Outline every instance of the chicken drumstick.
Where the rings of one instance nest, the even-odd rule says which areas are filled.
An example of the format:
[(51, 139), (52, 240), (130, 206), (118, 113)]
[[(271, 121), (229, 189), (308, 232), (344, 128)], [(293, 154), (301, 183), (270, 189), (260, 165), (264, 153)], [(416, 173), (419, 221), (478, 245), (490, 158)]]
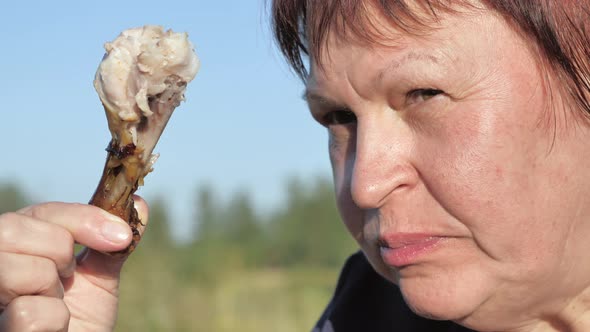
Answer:
[(94, 84), (104, 108), (112, 138), (107, 148), (108, 155), (102, 176), (90, 203), (120, 217), (128, 222), (133, 232), (133, 239), (129, 247), (113, 254), (128, 254), (134, 250), (140, 238), (138, 228), (141, 222), (135, 209), (132, 195), (143, 182), (144, 177), (150, 172), (158, 156), (151, 153), (173, 112), (183, 99), (186, 86), (195, 76), (199, 68), (200, 64), (186, 33), (175, 33), (170, 30), (165, 31), (159, 26), (145, 26), (124, 31), (112, 42), (105, 44), (106, 53), (96, 72)]

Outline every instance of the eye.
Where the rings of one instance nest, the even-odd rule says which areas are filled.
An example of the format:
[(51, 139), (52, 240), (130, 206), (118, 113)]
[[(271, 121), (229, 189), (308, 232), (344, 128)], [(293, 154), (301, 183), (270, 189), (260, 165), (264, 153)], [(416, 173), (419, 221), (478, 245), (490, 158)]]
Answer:
[(355, 114), (349, 110), (340, 110), (336, 111), (332, 111), (323, 116), (322, 120), (322, 124), (326, 126), (339, 125), (351, 124), (356, 123), (357, 119)]
[(444, 94), (444, 91), (437, 89), (430, 88), (426, 88), (424, 89), (416, 89), (411, 91), (407, 93), (406, 98), (407, 104), (413, 104), (426, 101), (440, 94)]

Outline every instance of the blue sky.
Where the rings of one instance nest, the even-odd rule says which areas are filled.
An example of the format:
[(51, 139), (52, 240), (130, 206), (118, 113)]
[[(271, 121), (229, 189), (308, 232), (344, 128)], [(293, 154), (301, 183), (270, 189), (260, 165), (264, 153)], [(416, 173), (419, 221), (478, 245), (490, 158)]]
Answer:
[(185, 102), (177, 109), (156, 149), (161, 156), (139, 193), (147, 198), (162, 194), (171, 202), (177, 233), (185, 233), (197, 186), (208, 183), (213, 185), (224, 200), (237, 190), (249, 189), (258, 207), (271, 209), (280, 202), (286, 177), (296, 175), (307, 178), (320, 174), (329, 174), (326, 133), (323, 128), (313, 122), (301, 97), (303, 86), (289, 70), (273, 44), (267, 18), (264, 0), (188, 1), (142, 1), (102, 0), (95, 1), (4, 1), (0, 19), (0, 28), (3, 32), (0, 56), (1, 137), (0, 182), (14, 181), (22, 185), (36, 201), (51, 200), (86, 203), (92, 194), (102, 170), (106, 154), (104, 150), (110, 139), (105, 116), (92, 82), (97, 67), (104, 53), (103, 44), (115, 38), (122, 30), (147, 24), (157, 24), (174, 30), (187, 32), (202, 62), (201, 71), (187, 89)]

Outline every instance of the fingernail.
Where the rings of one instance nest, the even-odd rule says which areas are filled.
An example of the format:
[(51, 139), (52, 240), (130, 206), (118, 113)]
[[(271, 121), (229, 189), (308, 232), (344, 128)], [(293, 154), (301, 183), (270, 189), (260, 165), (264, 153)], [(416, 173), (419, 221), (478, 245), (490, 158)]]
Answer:
[(131, 235), (130, 229), (128, 225), (120, 222), (114, 222), (108, 221), (110, 222), (104, 222), (101, 229), (102, 235), (108, 240), (112, 242), (119, 243), (127, 241)]

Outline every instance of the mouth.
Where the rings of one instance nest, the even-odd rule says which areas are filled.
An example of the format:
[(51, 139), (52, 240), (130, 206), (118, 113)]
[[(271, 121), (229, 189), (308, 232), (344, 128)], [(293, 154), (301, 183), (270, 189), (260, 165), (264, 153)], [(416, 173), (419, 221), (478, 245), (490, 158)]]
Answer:
[(418, 263), (430, 253), (436, 250), (445, 239), (445, 237), (427, 234), (409, 233), (395, 233), (384, 235), (380, 237), (378, 243), (381, 256), (385, 264), (397, 268), (401, 268)]

